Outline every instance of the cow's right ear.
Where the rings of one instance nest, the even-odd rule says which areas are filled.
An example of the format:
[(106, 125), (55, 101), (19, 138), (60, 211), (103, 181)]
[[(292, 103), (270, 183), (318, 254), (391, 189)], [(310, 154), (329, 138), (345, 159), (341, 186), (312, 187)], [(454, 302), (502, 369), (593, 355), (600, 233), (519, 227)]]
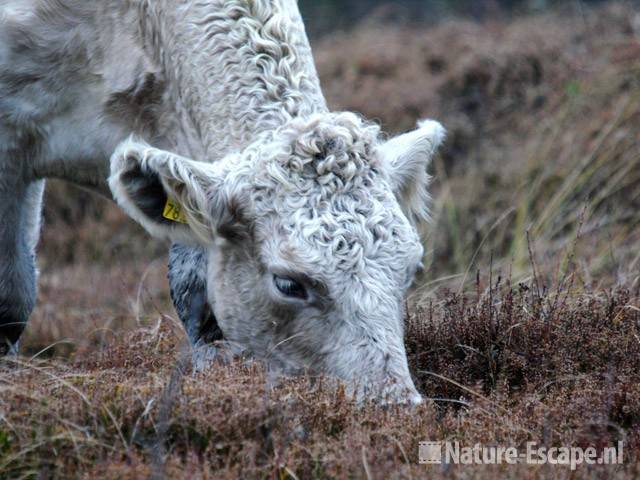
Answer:
[(109, 184), (114, 198), (124, 211), (155, 237), (181, 243), (206, 245), (214, 242), (216, 238), (240, 235), (242, 230), (240, 209), (236, 206), (242, 202), (235, 196), (242, 193), (242, 186), (236, 181), (228, 182), (229, 162), (222, 161), (211, 164), (193, 161), (166, 151), (157, 149), (134, 139), (129, 139), (120, 145), (111, 158), (111, 173)]

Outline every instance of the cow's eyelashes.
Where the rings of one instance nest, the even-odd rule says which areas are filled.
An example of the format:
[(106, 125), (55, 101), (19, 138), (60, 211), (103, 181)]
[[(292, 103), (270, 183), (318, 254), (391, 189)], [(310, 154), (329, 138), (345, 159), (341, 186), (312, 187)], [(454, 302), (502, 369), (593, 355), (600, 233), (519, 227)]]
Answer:
[(308, 299), (308, 294), (306, 288), (299, 282), (290, 277), (284, 276), (274, 275), (273, 280), (276, 287), (279, 292), (283, 295), (289, 298), (304, 300)]

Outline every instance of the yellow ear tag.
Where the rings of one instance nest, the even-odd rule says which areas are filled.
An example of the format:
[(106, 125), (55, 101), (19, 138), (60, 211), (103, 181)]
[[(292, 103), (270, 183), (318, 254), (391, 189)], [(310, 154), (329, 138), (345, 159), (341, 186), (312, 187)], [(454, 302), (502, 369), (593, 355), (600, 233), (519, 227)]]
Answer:
[(163, 213), (163, 217), (174, 222), (180, 223), (187, 224), (187, 219), (182, 210), (181, 206), (173, 199), (168, 197)]

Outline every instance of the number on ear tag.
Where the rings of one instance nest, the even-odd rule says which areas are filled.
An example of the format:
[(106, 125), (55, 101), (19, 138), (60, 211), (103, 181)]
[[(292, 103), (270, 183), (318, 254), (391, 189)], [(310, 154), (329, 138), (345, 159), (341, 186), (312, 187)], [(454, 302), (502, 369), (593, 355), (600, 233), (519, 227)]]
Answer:
[(186, 224), (188, 223), (185, 215), (182, 210), (181, 206), (174, 200), (172, 198), (168, 198), (163, 212), (163, 217), (174, 222)]

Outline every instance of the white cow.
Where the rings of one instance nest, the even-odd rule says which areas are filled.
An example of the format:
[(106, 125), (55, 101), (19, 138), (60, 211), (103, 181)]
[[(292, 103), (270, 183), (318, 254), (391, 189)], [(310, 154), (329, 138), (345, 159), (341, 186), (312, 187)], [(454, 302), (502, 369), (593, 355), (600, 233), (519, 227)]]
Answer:
[(322, 94), (305, 31), (295, 0), (0, 0), (0, 342), (6, 351), (14, 348), (33, 308), (36, 296), (35, 248), (39, 233), (43, 178), (60, 177), (112, 197), (154, 236), (175, 241), (170, 260), (172, 297), (194, 344), (222, 337), (285, 371), (309, 370), (347, 380), (357, 393), (395, 401), (421, 401), (409, 373), (403, 341), (403, 299), (424, 254), (415, 226), (427, 217), (428, 162), (445, 135), (438, 122), (424, 121), (416, 131), (385, 141), (377, 126), (351, 113), (330, 113)]

